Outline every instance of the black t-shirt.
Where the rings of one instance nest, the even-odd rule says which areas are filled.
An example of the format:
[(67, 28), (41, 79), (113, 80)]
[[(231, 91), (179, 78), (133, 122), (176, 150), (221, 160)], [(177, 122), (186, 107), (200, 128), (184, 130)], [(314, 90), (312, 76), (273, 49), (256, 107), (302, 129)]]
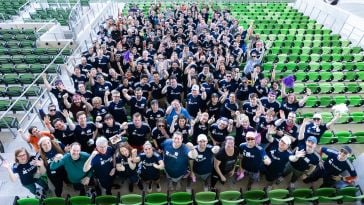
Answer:
[(108, 139), (115, 135), (119, 134), (123, 131), (122, 130), (119, 123), (118, 122), (114, 122), (114, 124), (110, 127), (105, 124), (107, 123), (103, 123), (102, 132), (103, 135)]
[(152, 109), (148, 109), (146, 112), (146, 118), (148, 121), (149, 126), (153, 129), (155, 126), (156, 128), (156, 123), (158, 119), (164, 117), (165, 115), (164, 109), (160, 108), (156, 111), (158, 112), (153, 112), (153, 110)]
[(239, 152), (237, 148), (235, 146), (234, 151), (234, 152), (232, 156), (228, 156), (226, 153), (225, 149), (224, 147), (220, 149), (220, 150), (215, 156), (215, 158), (221, 162), (219, 166), (220, 169), (223, 175), (227, 174), (233, 170), (238, 158)]
[(74, 131), (70, 129), (70, 128), (66, 123), (66, 128), (65, 130), (61, 130), (55, 129), (55, 132), (53, 134), (57, 140), (59, 140), (62, 144), (67, 145), (72, 144), (75, 140)]
[(146, 142), (147, 138), (147, 134), (149, 134), (151, 130), (148, 124), (144, 123), (142, 123), (141, 127), (137, 128), (132, 122), (129, 122), (128, 125), (127, 133), (128, 135), (128, 141), (130, 145), (135, 146), (141, 146)]
[(92, 139), (93, 135), (96, 130), (96, 127), (94, 123), (92, 122), (87, 122), (86, 127), (84, 127), (84, 128), (79, 125), (76, 125), (76, 127), (74, 131), (75, 137), (75, 141), (79, 142), (81, 144), (82, 150), (87, 150), (88, 145), (87, 144), (88, 140), (91, 139)]
[(112, 101), (109, 105), (108, 108), (109, 113), (113, 116), (115, 121), (120, 123), (127, 122), (127, 118), (125, 109), (124, 108), (125, 104), (124, 100), (121, 100), (116, 103)]
[(159, 99), (165, 96), (161, 93), (161, 92), (166, 83), (164, 79), (162, 79), (157, 83), (153, 81), (150, 84), (152, 91), (152, 98), (155, 99)]
[(37, 156), (30, 156), (28, 163), (24, 164), (14, 163), (12, 169), (13, 173), (14, 173), (18, 174), (22, 185), (28, 185), (32, 184), (36, 182), (36, 179), (34, 178), (34, 174), (36, 174), (37, 170), (37, 166), (33, 165), (31, 165), (31, 161), (35, 159), (40, 159), (39, 155)]
[(68, 96), (67, 100), (70, 102), (72, 101), (72, 98), (71, 98), (73, 94), (67, 90), (65, 89), (64, 89), (61, 91), (60, 91), (56, 88), (52, 88), (50, 92), (56, 97), (59, 107), (59, 110), (62, 110), (66, 108), (64, 104), (63, 98), (62, 96), (66, 94), (67, 92)]

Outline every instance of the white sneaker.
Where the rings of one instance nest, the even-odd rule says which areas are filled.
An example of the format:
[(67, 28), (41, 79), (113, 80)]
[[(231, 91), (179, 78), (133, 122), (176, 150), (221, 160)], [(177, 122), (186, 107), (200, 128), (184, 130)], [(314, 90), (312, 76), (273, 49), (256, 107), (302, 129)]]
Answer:
[(150, 193), (152, 192), (152, 184), (150, 183), (149, 182), (147, 190), (149, 194)]
[(161, 192), (161, 187), (159, 183), (156, 185), (156, 188), (157, 192)]

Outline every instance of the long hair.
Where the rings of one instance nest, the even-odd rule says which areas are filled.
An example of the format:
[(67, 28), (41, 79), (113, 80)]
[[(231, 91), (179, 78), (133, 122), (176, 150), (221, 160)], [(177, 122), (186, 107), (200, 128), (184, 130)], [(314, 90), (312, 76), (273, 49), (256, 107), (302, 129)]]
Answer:
[[(64, 152), (62, 148), (60, 146), (56, 141), (51, 140), (51, 149), (54, 149), (57, 153), (62, 154), (64, 154)], [(39, 153), (41, 157), (44, 162), (44, 164), (47, 168), (48, 164), (46, 154), (43, 149), (41, 145), (40, 144), (40, 148)]]
[(122, 142), (118, 144), (116, 152), (116, 157), (120, 157), (123, 156), (121, 152), (120, 153), (120, 149), (124, 147), (129, 151), (129, 155), (128, 157), (132, 156), (131, 155), (132, 148), (129, 144), (128, 142)]
[(29, 161), (30, 155), (28, 151), (23, 147), (20, 148), (15, 150), (14, 154), (15, 156), (15, 162), (18, 163), (19, 163), (19, 159), (18, 161), (17, 156), (20, 154), (18, 153), (25, 152), (27, 156), (27, 161)]

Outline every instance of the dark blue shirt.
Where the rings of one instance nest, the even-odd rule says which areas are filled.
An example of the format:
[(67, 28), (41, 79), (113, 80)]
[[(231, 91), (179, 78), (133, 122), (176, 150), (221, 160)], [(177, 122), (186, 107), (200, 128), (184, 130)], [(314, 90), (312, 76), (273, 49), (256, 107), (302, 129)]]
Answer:
[(322, 146), (321, 151), (324, 153), (328, 156), (327, 158), (324, 162), (324, 168), (325, 172), (324, 173), (324, 177), (328, 177), (340, 175), (342, 172), (347, 171), (349, 172), (350, 176), (357, 176), (357, 174), (352, 164), (348, 159), (344, 161), (339, 161), (338, 158), (339, 152), (336, 150), (330, 149)]
[(319, 141), (324, 132), (328, 129), (327, 128), (326, 124), (321, 124), (318, 126), (317, 126), (312, 122), (308, 124), (307, 123), (304, 134), (304, 139), (306, 139), (310, 136), (315, 136), (317, 139)]
[(109, 172), (114, 168), (113, 161), (114, 150), (110, 147), (108, 147), (106, 153), (104, 154), (98, 154), (92, 159), (91, 164), (92, 167), (95, 172), (95, 176), (101, 181), (102, 181), (105, 179), (109, 179), (110, 177)]
[(181, 84), (177, 84), (176, 88), (173, 88), (170, 86), (167, 87), (167, 91), (166, 94), (168, 103), (170, 103), (174, 100), (177, 99), (181, 101), (181, 95), (183, 92), (183, 86)]
[(249, 172), (258, 172), (262, 165), (263, 165), (263, 161), (265, 157), (267, 157), (265, 150), (261, 147), (257, 145), (251, 148), (248, 147), (246, 143), (242, 143), (241, 145), (240, 143), (239, 150), (241, 157), (242, 155), (241, 164), (243, 168), (243, 169)]
[(160, 170), (157, 169), (153, 167), (153, 164), (159, 164), (159, 160), (160, 162), (162, 159), (162, 158), (158, 153), (154, 152), (153, 151), (153, 155), (151, 157), (147, 157), (145, 153), (142, 153), (138, 156), (140, 157), (140, 161), (138, 165), (138, 172), (142, 177), (144, 179), (158, 179), (160, 175)]
[(198, 154), (196, 159), (194, 159), (193, 164), (193, 170), (196, 174), (201, 175), (207, 174), (212, 172), (213, 166), (213, 154), (211, 150), (213, 146), (208, 144), (207, 143), (206, 149), (202, 152), (198, 150), (197, 146), (195, 146), (195, 150), (196, 150)]
[(192, 117), (196, 117), (199, 110), (202, 110), (203, 106), (205, 103), (205, 102), (202, 98), (201, 94), (197, 95), (198, 96), (193, 96), (192, 93), (190, 93), (187, 95), (186, 108), (187, 110)]
[(167, 139), (162, 143), (162, 147), (164, 151), (164, 158), (165, 170), (169, 176), (173, 178), (177, 178), (182, 176), (186, 174), (189, 166), (189, 161), (188, 154), (189, 150), (185, 144), (183, 144), (178, 148), (177, 149), (173, 148), (173, 142), (171, 139)]
[(126, 112), (124, 108), (125, 104), (124, 100), (120, 100), (116, 103), (112, 101), (109, 105), (108, 108), (109, 113), (113, 116), (115, 121), (121, 123), (126, 122), (127, 120)]
[[(294, 162), (290, 162), (292, 166), (293, 167), (297, 170), (302, 171), (308, 170), (310, 167), (310, 165), (318, 165), (321, 158), (320, 158), (319, 154), (315, 152), (311, 153), (307, 153), (307, 151), (304, 157), (299, 158), (298, 161)], [(298, 143), (298, 150), (304, 150), (306, 151), (306, 141), (304, 140), (300, 140)]]
[(132, 122), (129, 122), (128, 125), (127, 133), (128, 135), (128, 141), (130, 145), (135, 146), (141, 146), (146, 142), (147, 138), (147, 136), (150, 132), (151, 131), (149, 125), (145, 123), (142, 123), (141, 127), (137, 128)]
[(211, 136), (216, 142), (221, 143), (225, 141), (225, 137), (226, 137), (228, 133), (227, 128), (226, 128), (222, 130), (220, 129), (216, 123), (215, 123), (213, 124), (212, 124), (210, 128)]
[(292, 153), (289, 151), (288, 150), (281, 152), (278, 147), (279, 147), (279, 141), (278, 139), (274, 139), (274, 140), (267, 150), (267, 154), (270, 159), (271, 159), (271, 163), (267, 168), (271, 175), (278, 175), (282, 173), (285, 168), (286, 165), (289, 160), (289, 157)]
[(36, 182), (36, 179), (34, 178), (34, 174), (36, 174), (37, 170), (37, 166), (32, 165), (30, 164), (32, 160), (37, 159), (39, 159), (39, 155), (38, 157), (34, 156), (30, 156), (28, 163), (24, 164), (14, 163), (12, 169), (13, 173), (18, 174), (22, 185), (28, 185), (32, 184)]
[(269, 103), (268, 98), (265, 97), (261, 99), (261, 102), (264, 107), (266, 111), (272, 109), (273, 109), (275, 113), (279, 113), (278, 112), (281, 106), (279, 102), (275, 101), (274, 102), (270, 102)]
[(146, 98), (142, 96), (139, 100), (135, 97), (137, 96), (132, 96), (129, 102), (130, 106), (131, 106), (131, 110), (130, 114), (131, 116), (135, 113), (139, 112), (140, 114), (144, 116), (145, 114), (146, 109), (147, 105), (147, 100)]

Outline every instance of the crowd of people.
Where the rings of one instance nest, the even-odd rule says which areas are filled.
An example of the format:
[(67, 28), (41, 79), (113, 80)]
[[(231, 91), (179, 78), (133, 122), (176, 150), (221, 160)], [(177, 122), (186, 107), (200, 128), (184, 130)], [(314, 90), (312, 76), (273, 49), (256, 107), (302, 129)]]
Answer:
[[(254, 22), (247, 28), (238, 25), (238, 21), (228, 9), (183, 4), (168, 8), (160, 3), (151, 6), (147, 16), (135, 6), (131, 6), (127, 15), (121, 15), (116, 19), (110, 18), (99, 29), (98, 38), (82, 56), (80, 64), (75, 64), (72, 71), (68, 71), (75, 87), (66, 87), (61, 80), (56, 80), (53, 85), (48, 82), (47, 75), (43, 76), (45, 87), (56, 97), (57, 103), (48, 105), (47, 111), (40, 112), (47, 130), (42, 131), (36, 126), (29, 127), (27, 134), (23, 129), (18, 131), (24, 140), (31, 144), (36, 154), (32, 154), (22, 147), (15, 151), (16, 164), (3, 163), (13, 181), (18, 175), (23, 186), (35, 194), (49, 189), (47, 181), (53, 182), (55, 196), (61, 196), (64, 182), (71, 185), (84, 196), (87, 186), (94, 186), (97, 194), (112, 194), (112, 188), (120, 186), (114, 178), (119, 178), (128, 184), (129, 191), (133, 192), (135, 186), (149, 192), (162, 190), (160, 179), (164, 176), (168, 182), (168, 190), (181, 190), (181, 181), (186, 181), (186, 190), (190, 191), (192, 183), (203, 183), (204, 190), (214, 190), (217, 182), (223, 183), (232, 178), (237, 181), (248, 180), (247, 190), (260, 180), (262, 173), (265, 177), (267, 190), (291, 174), (289, 187), (293, 189), (296, 181), (301, 179), (305, 183), (313, 183), (323, 177), (323, 187), (332, 187), (340, 180), (352, 185), (357, 175), (348, 157), (353, 153), (347, 145), (338, 150), (316, 146), (324, 132), (330, 128), (341, 115), (337, 114), (329, 123), (323, 123), (321, 113), (316, 113), (312, 119), (305, 119), (300, 127), (296, 122), (296, 113), (304, 104), (311, 92), (308, 88), (305, 95), (300, 98), (286, 88), (285, 84), (275, 80), (274, 69), (268, 77), (262, 73), (262, 60), (268, 46), (254, 32)], [(322, 153), (328, 156), (322, 161)], [(343, 175), (346, 170), (350, 175)]]

